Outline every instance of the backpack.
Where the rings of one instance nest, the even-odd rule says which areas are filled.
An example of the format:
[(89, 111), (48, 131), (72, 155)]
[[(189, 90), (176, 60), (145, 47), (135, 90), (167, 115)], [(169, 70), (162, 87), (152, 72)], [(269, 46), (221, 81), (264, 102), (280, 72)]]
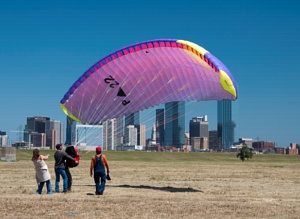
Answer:
[(77, 163), (75, 163), (75, 161), (68, 159), (66, 161), (66, 166), (70, 168), (71, 168), (75, 167), (79, 165), (80, 157), (79, 153), (78, 155), (78, 151), (74, 146), (71, 146), (67, 147), (65, 151), (68, 155), (72, 157), (77, 161), (79, 162)]

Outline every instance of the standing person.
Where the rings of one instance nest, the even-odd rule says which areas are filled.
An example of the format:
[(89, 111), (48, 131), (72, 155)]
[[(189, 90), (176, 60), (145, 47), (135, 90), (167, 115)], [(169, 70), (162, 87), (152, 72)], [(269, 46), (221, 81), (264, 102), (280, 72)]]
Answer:
[(49, 156), (49, 154), (47, 155), (40, 155), (40, 153), (38, 149), (34, 149), (33, 152), (32, 161), (35, 167), (36, 175), (36, 180), (38, 184), (38, 189), (36, 190), (36, 194), (42, 194), (42, 190), (45, 182), (46, 182), (47, 190), (47, 194), (52, 194), (52, 186), (50, 181), (51, 177), (48, 170), (48, 167), (44, 160), (47, 160)]
[(67, 189), (70, 193), (72, 186), (72, 176), (70, 170), (70, 168), (74, 168), (74, 167), (78, 166), (79, 162), (80, 158), (79, 154), (77, 150), (74, 146), (70, 145), (72, 146), (67, 147), (65, 151), (65, 152), (76, 160), (78, 161), (77, 163), (72, 160), (68, 159), (67, 158), (66, 163), (65, 170), (67, 175), (68, 181), (68, 189)]
[(67, 191), (70, 192), (71, 192), (72, 183), (73, 181), (72, 180), (72, 176), (69, 168), (66, 164), (65, 169), (65, 170), (68, 180), (67, 187)]
[[(94, 179), (96, 187), (96, 191), (95, 194), (98, 195), (103, 195), (104, 189), (105, 191), (106, 178), (105, 167), (108, 175), (109, 173), (109, 167), (107, 159), (105, 155), (101, 154), (102, 152), (101, 146), (100, 148), (99, 145), (96, 149), (96, 155), (92, 157), (91, 161), (90, 170), (90, 176), (92, 177), (94, 171)], [(100, 178), (101, 180), (101, 185), (100, 182)]]
[(68, 189), (68, 178), (65, 170), (66, 166), (65, 161), (66, 163), (66, 159), (69, 159), (74, 161), (77, 162), (74, 158), (70, 156), (65, 152), (62, 149), (62, 144), (57, 144), (56, 147), (57, 150), (54, 155), (55, 161), (55, 172), (56, 176), (55, 187), (55, 192), (60, 192), (59, 186), (60, 180), (60, 176), (62, 176), (63, 180), (63, 192), (66, 193)]

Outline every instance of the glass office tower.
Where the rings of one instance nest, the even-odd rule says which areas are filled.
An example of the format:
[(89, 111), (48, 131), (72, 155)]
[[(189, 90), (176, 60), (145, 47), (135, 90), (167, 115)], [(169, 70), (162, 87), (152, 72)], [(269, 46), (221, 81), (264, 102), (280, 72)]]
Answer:
[(71, 118), (67, 116), (66, 119), (67, 117), (66, 124), (67, 124), (66, 127), (66, 138), (65, 145), (71, 145), (72, 143), (71, 139), (72, 133), (72, 125), (77, 123), (75, 122), (77, 121), (75, 121)]
[(224, 149), (224, 150), (228, 149), (233, 145), (234, 139), (234, 124), (232, 120), (232, 101), (230, 100), (221, 100), (223, 101), (218, 101), (217, 106), (218, 107), (217, 112), (217, 117), (218, 125), (217, 127), (219, 143), (219, 149)]
[(165, 142), (164, 146), (173, 146), (179, 148), (180, 148), (184, 145), (185, 129), (185, 102), (171, 102), (165, 104)]
[(156, 109), (156, 141), (157, 145), (163, 146), (164, 144), (165, 139), (164, 132), (165, 126), (164, 128), (165, 121), (164, 117), (165, 109)]
[(138, 111), (139, 112), (132, 113), (128, 115), (125, 116), (125, 128), (130, 125), (139, 125), (140, 123), (140, 112)]

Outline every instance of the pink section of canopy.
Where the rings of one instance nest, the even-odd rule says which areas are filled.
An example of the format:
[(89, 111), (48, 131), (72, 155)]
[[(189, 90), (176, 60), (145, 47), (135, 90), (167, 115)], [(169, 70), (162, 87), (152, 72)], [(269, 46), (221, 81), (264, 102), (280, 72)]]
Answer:
[[(198, 56), (190, 51), (179, 48), (165, 47), (158, 47), (144, 49), (132, 52), (114, 59), (97, 70), (80, 85), (63, 105), (77, 118), (84, 124), (94, 124), (151, 107), (167, 102), (178, 101), (201, 100), (221, 100), (226, 99), (233, 100), (232, 95), (224, 90), (220, 83), (220, 74)], [(120, 87), (127, 96), (117, 96)], [(110, 76), (115, 80), (109, 80)]]

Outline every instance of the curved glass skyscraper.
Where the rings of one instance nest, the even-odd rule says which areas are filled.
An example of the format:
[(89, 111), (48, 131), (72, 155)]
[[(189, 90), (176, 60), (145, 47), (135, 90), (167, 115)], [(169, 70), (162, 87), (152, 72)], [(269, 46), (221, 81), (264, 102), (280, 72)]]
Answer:
[(221, 100), (223, 101), (218, 101), (217, 106), (218, 107), (217, 112), (217, 117), (218, 127), (217, 125), (218, 133), (219, 145), (219, 149), (228, 149), (233, 145), (234, 139), (234, 124), (232, 120), (232, 101), (230, 100)]
[(165, 104), (165, 146), (173, 146), (179, 148), (180, 148), (184, 145), (185, 123), (185, 102), (171, 102)]

